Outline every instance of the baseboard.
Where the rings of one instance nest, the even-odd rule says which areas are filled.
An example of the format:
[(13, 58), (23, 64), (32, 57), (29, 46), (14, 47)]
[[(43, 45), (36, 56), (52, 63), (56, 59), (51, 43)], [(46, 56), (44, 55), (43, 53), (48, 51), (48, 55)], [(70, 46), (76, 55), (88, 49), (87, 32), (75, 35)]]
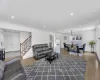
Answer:
[(18, 51), (8, 51), (6, 52), (5, 50), (5, 53), (14, 52), (20, 52), (20, 50), (16, 50)]
[(87, 53), (91, 53), (91, 51), (84, 51)]
[(63, 49), (65, 48), (61, 48), (59, 49)]

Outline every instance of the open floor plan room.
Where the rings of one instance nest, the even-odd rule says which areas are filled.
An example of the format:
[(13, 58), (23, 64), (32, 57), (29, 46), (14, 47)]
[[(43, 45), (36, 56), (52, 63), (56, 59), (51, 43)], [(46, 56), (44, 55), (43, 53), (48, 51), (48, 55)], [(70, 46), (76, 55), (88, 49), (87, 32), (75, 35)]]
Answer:
[(100, 0), (0, 0), (0, 80), (100, 80)]

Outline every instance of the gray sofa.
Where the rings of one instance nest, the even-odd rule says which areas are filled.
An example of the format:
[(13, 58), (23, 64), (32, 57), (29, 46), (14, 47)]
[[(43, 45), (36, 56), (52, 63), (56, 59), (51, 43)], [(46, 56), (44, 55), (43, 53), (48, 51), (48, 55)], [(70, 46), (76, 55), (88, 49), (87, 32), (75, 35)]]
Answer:
[(32, 46), (34, 57), (36, 59), (40, 59), (46, 57), (47, 54), (51, 54), (53, 51), (53, 49), (49, 47), (48, 48), (48, 44), (37, 44)]
[(23, 68), (20, 62), (20, 59), (16, 58), (18, 59), (14, 59), (8, 62), (4, 62), (0, 60), (0, 80), (26, 80), (26, 76), (24, 72)]

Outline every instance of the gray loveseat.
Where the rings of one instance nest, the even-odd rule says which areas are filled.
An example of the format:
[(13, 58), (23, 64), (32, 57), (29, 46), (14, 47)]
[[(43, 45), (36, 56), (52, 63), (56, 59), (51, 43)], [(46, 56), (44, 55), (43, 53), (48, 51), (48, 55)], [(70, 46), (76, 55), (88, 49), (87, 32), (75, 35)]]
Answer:
[(24, 72), (23, 68), (20, 62), (20, 59), (18, 58), (16, 59), (14, 59), (8, 62), (4, 62), (0, 60), (0, 80), (26, 80), (26, 76)]
[(34, 57), (36, 59), (40, 59), (46, 57), (47, 54), (51, 54), (53, 51), (53, 49), (49, 47), (48, 48), (48, 44), (37, 44), (32, 46)]

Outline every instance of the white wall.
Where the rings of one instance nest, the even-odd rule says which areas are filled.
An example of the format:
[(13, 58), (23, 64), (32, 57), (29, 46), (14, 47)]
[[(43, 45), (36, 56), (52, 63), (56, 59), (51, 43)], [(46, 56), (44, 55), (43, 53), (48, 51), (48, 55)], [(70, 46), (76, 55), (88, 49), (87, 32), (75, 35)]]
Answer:
[[(32, 45), (36, 44), (40, 44), (49, 43), (49, 32), (38, 30), (33, 30), (32, 33)], [(34, 53), (33, 54), (32, 47), (28, 52), (28, 53), (23, 56), (23, 59), (30, 58), (28, 57), (33, 57)]]
[(54, 52), (60, 53), (61, 43), (61, 36), (63, 36), (59, 33), (54, 33)]
[[(37, 44), (42, 43), (48, 43), (49, 39), (49, 35), (48, 37), (49, 33), (49, 32), (39, 30), (35, 29), (20, 25), (12, 24), (8, 22), (0, 22), (0, 28), (9, 29), (15, 30), (22, 31), (32, 32), (32, 45), (36, 44), (39, 43)], [(95, 32), (91, 30), (89, 31), (84, 31), (82, 32), (84, 39), (83, 40), (85, 44), (86, 42), (87, 45), (86, 50), (89, 51), (90, 51), (90, 47), (88, 46), (88, 41), (96, 39), (95, 38), (94, 34), (95, 36), (94, 32), (95, 34)], [(33, 56), (32, 50), (30, 50), (29, 53), (27, 53), (25, 57), (24, 56), (24, 60), (26, 58), (28, 58)], [(61, 37), (61, 46), (63, 49), (63, 42), (65, 42), (64, 37), (63, 39), (63, 34)], [(98, 53), (99, 54), (100, 53), (99, 49), (100, 50), (99, 48)]]
[[(4, 48), (4, 32), (1, 28), (0, 30), (0, 49), (3, 48)], [(1, 44), (1, 42), (2, 42), (2, 43)]]
[(0, 28), (5, 29), (15, 30), (22, 31), (32, 32), (32, 28), (27, 27), (22, 25), (13, 24), (8, 22), (0, 22)]
[(5, 50), (6, 52), (13, 51), (19, 51), (20, 49), (20, 33), (18, 32), (4, 32), (4, 42)]
[[(49, 43), (49, 34), (52, 34), (50, 32), (39, 30), (32, 28), (31, 28), (24, 26), (20, 25), (12, 24), (8, 22), (0, 22), (0, 28), (6, 29), (10, 29), (14, 30), (23, 31), (32, 32), (32, 45), (36, 44), (40, 44)], [(31, 57), (33, 57), (33, 53), (31, 48), (30, 51), (22, 58), (25, 59)], [(58, 36), (62, 37), (61, 36), (61, 34), (57, 33), (53, 33), (53, 35)], [(22, 39), (22, 41), (23, 41), (23, 40)]]
[[(43, 31), (32, 28), (29, 28), (25, 26), (20, 25), (12, 24), (8, 22), (0, 22), (0, 28), (7, 29), (15, 30), (22, 31), (32, 32), (32, 45), (36, 44), (40, 44), (49, 43), (49, 35), (50, 33), (46, 31)], [(30, 57), (28, 56), (34, 57), (32, 56), (33, 54), (30, 50), (30, 53), (27, 53), (24, 57), (24, 59)], [(23, 41), (23, 40), (22, 39), (22, 41)]]
[[(65, 42), (66, 44), (69, 43), (69, 34), (63, 34), (61, 37), (61, 48), (65, 48), (64, 47), (63, 43)], [(68, 37), (67, 38), (65, 41), (64, 36)]]
[[(32, 32), (32, 44), (37, 44), (44, 43), (48, 43), (49, 39), (49, 36), (48, 35), (52, 33), (49, 32), (40, 30), (28, 27), (20, 25), (14, 24), (7, 22), (0, 22), (0, 28), (7, 29), (15, 30), (22, 31)], [(56, 35), (59, 35), (57, 32)], [(53, 34), (54, 34), (54, 33), (53, 32)]]
[[(46, 31), (38, 30), (33, 29), (32, 32), (32, 45), (37, 44), (41, 44), (48, 43), (49, 45), (50, 40), (49, 36), (51, 33)], [(57, 36), (61, 37), (61, 34), (57, 33), (53, 33), (53, 35), (57, 37)]]
[(50, 33), (46, 31), (44, 31), (33, 29), (32, 32), (32, 45), (36, 44), (40, 44), (49, 43), (49, 35)]
[[(32, 32), (32, 45), (37, 44), (41, 44), (48, 43), (49, 45), (50, 38), (49, 40), (49, 35), (52, 33), (45, 31), (44, 31), (33, 29)], [(26, 55), (22, 58), (25, 59), (31, 57), (33, 57), (34, 54), (31, 48), (27, 54), (24, 54)], [(57, 33), (53, 33), (53, 35), (57, 36), (61, 36), (61, 34)]]
[[(95, 29), (91, 30), (87, 30), (79, 32), (75, 32), (72, 34), (81, 34), (83, 39), (82, 40), (83, 45), (85, 42), (86, 46), (86, 49), (84, 50), (89, 51), (91, 51), (91, 47), (89, 45), (89, 41), (94, 40), (96, 41), (96, 33)], [(63, 49), (63, 42), (69, 43), (69, 39), (70, 33), (66, 34), (63, 34), (62, 39), (62, 46), (61, 46)], [(67, 36), (68, 39), (66, 41), (64, 40), (64, 36)]]
[[(49, 43), (49, 32), (39, 30), (33, 29), (32, 32), (32, 45), (36, 44), (40, 44)], [(33, 57), (34, 53), (33, 54), (32, 48), (27, 52), (29, 53), (26, 53), (23, 57), (23, 59), (30, 58), (28, 57)]]
[(100, 61), (100, 25), (98, 25), (96, 29), (96, 40), (97, 44), (96, 45), (96, 52), (98, 56), (98, 57)]
[(27, 59), (28, 58), (33, 57), (33, 53), (32, 48), (23, 56), (23, 59)]
[[(89, 41), (93, 40), (96, 41), (96, 31), (94, 30), (89, 30), (81, 32), (82, 34), (83, 39), (83, 43), (86, 43), (86, 49), (84, 50), (88, 51), (91, 51), (91, 47), (89, 45)], [(95, 50), (96, 52), (96, 49)]]

